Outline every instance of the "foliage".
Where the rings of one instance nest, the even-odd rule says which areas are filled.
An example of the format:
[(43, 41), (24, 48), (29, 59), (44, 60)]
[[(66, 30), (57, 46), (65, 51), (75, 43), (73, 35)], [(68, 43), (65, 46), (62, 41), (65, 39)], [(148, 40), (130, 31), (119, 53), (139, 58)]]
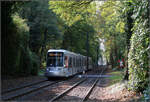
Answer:
[[(10, 20), (11, 18), (11, 22), (10, 25), (9, 23), (7, 28), (8, 32), (6, 32), (6, 34), (11, 33), (4, 39), (5, 43), (6, 41), (7, 47), (4, 48), (6, 52), (5, 55), (4, 53), (6, 59), (4, 60), (8, 63), (6, 65), (5, 63), (5, 68), (6, 69), (2, 68), (2, 74), (11, 75), (23, 75), (36, 74), (31, 70), (33, 69), (37, 69), (37, 66), (33, 67), (32, 66), (31, 64), (35, 63), (32, 61), (29, 63), (27, 62), (31, 60), (36, 60), (36, 58), (30, 57), (29, 54), (28, 41), (29, 43), (29, 27), (27, 25), (25, 20), (19, 17), (20, 16), (16, 13), (12, 13), (14, 14), (9, 14), (11, 15)], [(34, 64), (37, 65), (37, 63)], [(15, 5), (17, 6), (16, 3)]]
[(29, 27), (27, 25), (25, 20), (19, 17), (17, 13), (12, 15), (13, 21), (15, 25), (17, 30), (16, 35), (17, 38), (18, 36), (18, 44), (17, 48), (18, 46), (17, 53), (18, 51), (17, 56), (17, 57), (15, 61), (16, 61), (16, 73), (20, 74), (20, 75), (24, 74), (24, 75), (28, 74), (28, 75), (30, 74), (35, 75), (37, 72), (39, 67), (37, 66), (39, 66), (37, 62), (38, 58), (34, 53), (32, 53), (28, 47), (29, 37)]
[(34, 53), (30, 51), (28, 43), (29, 43), (29, 27), (26, 20), (21, 18), (17, 12), (18, 12), (22, 9), (20, 8), (23, 4), (23, 2), (19, 2), (15, 1), (17, 2), (1, 2), (3, 3), (2, 12), (2, 24), (4, 24), (2, 32), (2, 49), (3, 49), (2, 53), (2, 57), (4, 58), (2, 66), (2, 75), (8, 75), (17, 76), (28, 75), (32, 74), (33, 75), (37, 74), (37, 71), (39, 67), (38, 63), (38, 59), (36, 55), (34, 55)]
[(67, 49), (71, 51), (85, 55), (87, 54), (86, 50), (87, 46), (86, 47), (87, 42), (86, 44), (87, 38), (87, 34), (88, 32), (89, 40), (89, 56), (93, 57), (95, 60), (96, 56), (95, 54), (97, 53), (96, 50), (92, 51), (94, 50), (92, 49), (97, 49), (93, 47), (97, 47), (96, 44), (97, 44), (95, 40), (94, 41), (95, 37), (94, 39), (95, 32), (94, 28), (91, 26), (85, 21), (82, 20), (77, 22), (76, 23), (69, 27), (65, 33), (64, 34), (64, 40), (63, 44), (65, 45), (63, 45), (64, 47), (62, 48)]
[(94, 28), (96, 20), (95, 22), (94, 18), (95, 20), (95, 9), (96, 5), (91, 1), (80, 1), (78, 2), (74, 0), (68, 2), (67, 0), (65, 1), (49, 1), (50, 9), (57, 14), (57, 18), (58, 16), (61, 20), (62, 19), (63, 24), (59, 25), (62, 26), (64, 34), (63, 39), (62, 47), (61, 48), (65, 49), (78, 53), (85, 55), (87, 55), (87, 50), (86, 52), (87, 46), (86, 47), (87, 37), (87, 33), (89, 36), (89, 56), (93, 57), (94, 60), (96, 57), (97, 51), (93, 49), (96, 49), (98, 45), (96, 35), (97, 37), (96, 29)]
[[(89, 43), (89, 51), (88, 56), (92, 57), (94, 61), (96, 61), (98, 52), (97, 49), (101, 38), (104, 42), (106, 49), (103, 53), (109, 62), (113, 67), (116, 65), (115, 62), (123, 57), (127, 58), (126, 53), (130, 52), (128, 53), (129, 80), (129, 85), (131, 90), (140, 91), (144, 90), (148, 83), (148, 54), (149, 50), (150, 50), (148, 46), (150, 41), (149, 35), (150, 31), (147, 29), (149, 28), (148, 21), (148, 0), (130, 0), (122, 1), (108, 0), (102, 4), (99, 8), (99, 12), (95, 10), (98, 8), (93, 0), (85, 1), (59, 1), (38, 0), (34, 1), (25, 2), (21, 3), (17, 2), (6, 3), (2, 8), (2, 24), (4, 24), (2, 31), (5, 33), (2, 33), (2, 56), (4, 59), (2, 62), (2, 74), (5, 75), (36, 75), (40, 66), (45, 67), (45, 56), (48, 49), (55, 48), (53, 49), (61, 48), (85, 55), (87, 55), (87, 46)], [(114, 79), (120, 80), (120, 77), (114, 77)], [(89, 39), (87, 40), (87, 34)]]
[(118, 1), (109, 0), (105, 2), (100, 6), (99, 23), (99, 36), (103, 39), (105, 39), (105, 45), (106, 49), (104, 53), (105, 56), (109, 62), (114, 67), (118, 59), (121, 59), (125, 57), (126, 35), (124, 35), (124, 28), (125, 24), (120, 17), (121, 13), (120, 14), (119, 10), (122, 9), (117, 6), (120, 5), (120, 2)]
[(133, 7), (134, 9), (133, 4), (130, 0), (126, 0), (128, 1), (122, 1), (122, 7), (125, 7), (121, 10), (122, 14), (121, 17), (124, 21), (125, 22), (125, 26), (124, 30), (125, 28), (126, 40), (126, 46), (127, 44), (126, 49), (126, 57), (127, 55), (126, 60), (127, 60), (126, 63), (126, 72), (124, 78), (124, 80), (129, 80), (129, 75), (128, 60), (128, 55), (130, 47), (130, 40), (132, 35), (133, 21), (132, 17), (133, 13)]
[(128, 64), (129, 62), (128, 68), (129, 66), (129, 85), (131, 90), (140, 91), (142, 91), (147, 86), (148, 82), (148, 59), (149, 61), (148, 54), (149, 50), (148, 46), (150, 41), (149, 35), (148, 20), (148, 14), (147, 16), (148, 8), (148, 2), (147, 0), (139, 1), (140, 0), (136, 1), (132, 0), (134, 1), (132, 1), (135, 6), (133, 12), (134, 12), (132, 16), (134, 20), (133, 33), (131, 39), (131, 46), (130, 48), (128, 58), (129, 56)]
[(94, 9), (95, 5), (90, 3), (93, 1), (78, 1), (78, 2), (74, 0), (70, 1), (65, 0), (63, 1), (49, 1), (50, 6), (50, 10), (51, 8), (64, 22), (65, 20), (65, 24), (70, 26), (71, 25), (79, 20), (81, 20), (82, 18), (82, 20), (89, 14), (96, 13), (92, 11), (96, 9), (95, 8)]
[[(42, 63), (44, 63), (46, 59), (45, 53), (46, 53), (48, 49), (53, 48), (61, 48), (62, 38), (62, 32), (60, 30), (62, 29), (59, 25), (58, 23), (62, 23), (61, 22), (61, 20), (57, 19), (56, 15), (49, 8), (48, 0), (40, 1), (42, 0), (35, 0), (37, 1), (32, 1), (25, 3), (22, 7), (22, 8), (19, 13), (23, 18), (27, 19), (27, 22), (30, 28), (30, 32), (29, 30), (30, 35), (29, 42), (29, 46), (32, 52), (33, 52), (38, 56), (42, 67)], [(60, 22), (58, 22), (59, 20)]]
[[(1, 20), (3, 25), (2, 28), (2, 59), (3, 57), (2, 64), (2, 75), (12, 74), (14, 73), (15, 66), (14, 65), (15, 61), (14, 58), (16, 58), (16, 49), (14, 49), (16, 46), (17, 42), (15, 32), (16, 34), (16, 29), (14, 28), (16, 28), (12, 21), (11, 14), (15, 12), (14, 11), (17, 9), (11, 7), (14, 5), (16, 5), (16, 2), (3, 2), (5, 1), (1, 2), (2, 4), (2, 12), (1, 12), (3, 16), (2, 15), (2, 20)], [(9, 34), (11, 33), (11, 34), (9, 37), (8, 34)], [(14, 38), (16, 39), (11, 39)], [(8, 50), (11, 49), (13, 50)]]
[(36, 53), (36, 54), (40, 56), (42, 54), (43, 57), (43, 53), (48, 49), (46, 49), (46, 45), (49, 43), (52, 43), (52, 41), (56, 40), (61, 38), (61, 34), (57, 26), (57, 19), (54, 13), (50, 10), (49, 9), (48, 0), (40, 1), (42, 0), (35, 0), (37, 1), (32, 1), (23, 5), (23, 8), (20, 14), (22, 17), (27, 19), (28, 20), (28, 24), (30, 28), (30, 47), (32, 51)]

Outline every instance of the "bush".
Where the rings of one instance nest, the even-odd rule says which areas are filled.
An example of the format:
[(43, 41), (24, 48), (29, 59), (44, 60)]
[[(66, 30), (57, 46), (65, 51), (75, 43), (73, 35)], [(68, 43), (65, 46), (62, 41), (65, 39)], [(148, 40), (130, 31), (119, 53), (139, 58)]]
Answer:
[(31, 54), (30, 52), (30, 57), (31, 61), (30, 59), (31, 63), (31, 74), (33, 75), (37, 75), (38, 74), (38, 70), (40, 67), (40, 62), (39, 58), (36, 54), (32, 52)]
[(35, 53), (31, 52), (31, 51), (28, 47), (27, 50), (25, 54), (26, 55), (21, 57), (23, 57), (23, 61), (21, 69), (22, 75), (24, 73), (26, 75), (37, 75), (38, 74), (38, 70), (40, 65), (39, 62), (39, 58)]
[(2, 75), (20, 76), (24, 76), (32, 74), (32, 75), (36, 75), (38, 73), (39, 63), (39, 57), (38, 59), (37, 55), (30, 51), (28, 43), (29, 43), (29, 27), (27, 25), (25, 20), (19, 17), (20, 16), (16, 13), (12, 15), (12, 20), (10, 24), (9, 24), (7, 28), (8, 32), (7, 37), (6, 35), (4, 40), (5, 44), (3, 44), (8, 46), (3, 46), (4, 48), (3, 56), (5, 57), (3, 62), (4, 64), (2, 68)]
[[(134, 12), (133, 18), (135, 22), (134, 21), (133, 33), (131, 39), (131, 46), (130, 48), (128, 57), (129, 57), (128, 63), (129, 71), (129, 89), (136, 91), (143, 91), (146, 87), (148, 84), (148, 68), (149, 70), (148, 63), (149, 59), (148, 56), (149, 50), (148, 46), (150, 41), (149, 34), (148, 21), (148, 17), (146, 12), (147, 8), (147, 3), (145, 0), (143, 1), (137, 1), (140, 2), (134, 9), (135, 14)], [(137, 9), (136, 7), (141, 8), (143, 9), (141, 10)], [(139, 15), (136, 14), (140, 13), (139, 14)]]

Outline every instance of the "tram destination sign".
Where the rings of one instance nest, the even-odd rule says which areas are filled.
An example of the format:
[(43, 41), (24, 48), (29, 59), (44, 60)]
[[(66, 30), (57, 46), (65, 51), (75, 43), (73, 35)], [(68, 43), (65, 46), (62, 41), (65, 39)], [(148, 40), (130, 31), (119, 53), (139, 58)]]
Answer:
[(51, 52), (50, 54), (49, 52), (49, 57), (56, 56), (62, 56), (62, 53), (55, 53)]

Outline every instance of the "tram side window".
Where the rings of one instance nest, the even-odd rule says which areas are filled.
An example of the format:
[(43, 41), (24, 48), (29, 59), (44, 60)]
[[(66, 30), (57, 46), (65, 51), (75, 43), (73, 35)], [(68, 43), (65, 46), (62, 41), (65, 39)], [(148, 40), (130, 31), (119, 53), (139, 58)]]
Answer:
[(72, 67), (72, 57), (70, 57), (69, 60), (69, 67)]
[(78, 66), (78, 58), (77, 60), (77, 68)]
[(84, 66), (84, 58), (82, 58), (82, 66)]
[(75, 68), (75, 56), (73, 59), (73, 65)]
[(80, 68), (82, 66), (81, 57), (80, 59)]
[(76, 67), (78, 67), (78, 61), (76, 56)]
[(78, 68), (78, 59), (78, 58), (76, 58), (76, 62), (77, 62), (76, 64)]
[(85, 59), (83, 57), (83, 66), (85, 66)]
[(80, 56), (80, 66), (82, 66), (82, 61)]
[(92, 60), (90, 60), (90, 65), (92, 65)]
[(80, 59), (78, 57), (78, 66), (79, 68), (80, 60), (79, 62)]
[(80, 65), (80, 59), (78, 57), (78, 68)]
[(65, 56), (65, 66), (67, 69), (68, 65), (68, 58), (69, 57)]
[(72, 56), (72, 68), (74, 65), (74, 60)]
[(75, 56), (75, 60), (76, 64), (75, 62), (75, 67), (77, 67), (77, 60)]
[(74, 58), (72, 58), (72, 68), (74, 65)]
[(84, 58), (83, 61), (83, 67), (85, 63), (84, 62)]

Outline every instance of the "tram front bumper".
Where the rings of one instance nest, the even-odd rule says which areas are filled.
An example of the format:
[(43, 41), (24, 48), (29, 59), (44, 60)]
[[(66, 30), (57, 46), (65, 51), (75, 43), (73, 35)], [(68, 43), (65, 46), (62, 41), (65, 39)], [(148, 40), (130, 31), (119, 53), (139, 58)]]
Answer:
[(62, 70), (60, 71), (46, 71), (45, 74), (46, 77), (68, 77), (69, 75), (67, 71)]

